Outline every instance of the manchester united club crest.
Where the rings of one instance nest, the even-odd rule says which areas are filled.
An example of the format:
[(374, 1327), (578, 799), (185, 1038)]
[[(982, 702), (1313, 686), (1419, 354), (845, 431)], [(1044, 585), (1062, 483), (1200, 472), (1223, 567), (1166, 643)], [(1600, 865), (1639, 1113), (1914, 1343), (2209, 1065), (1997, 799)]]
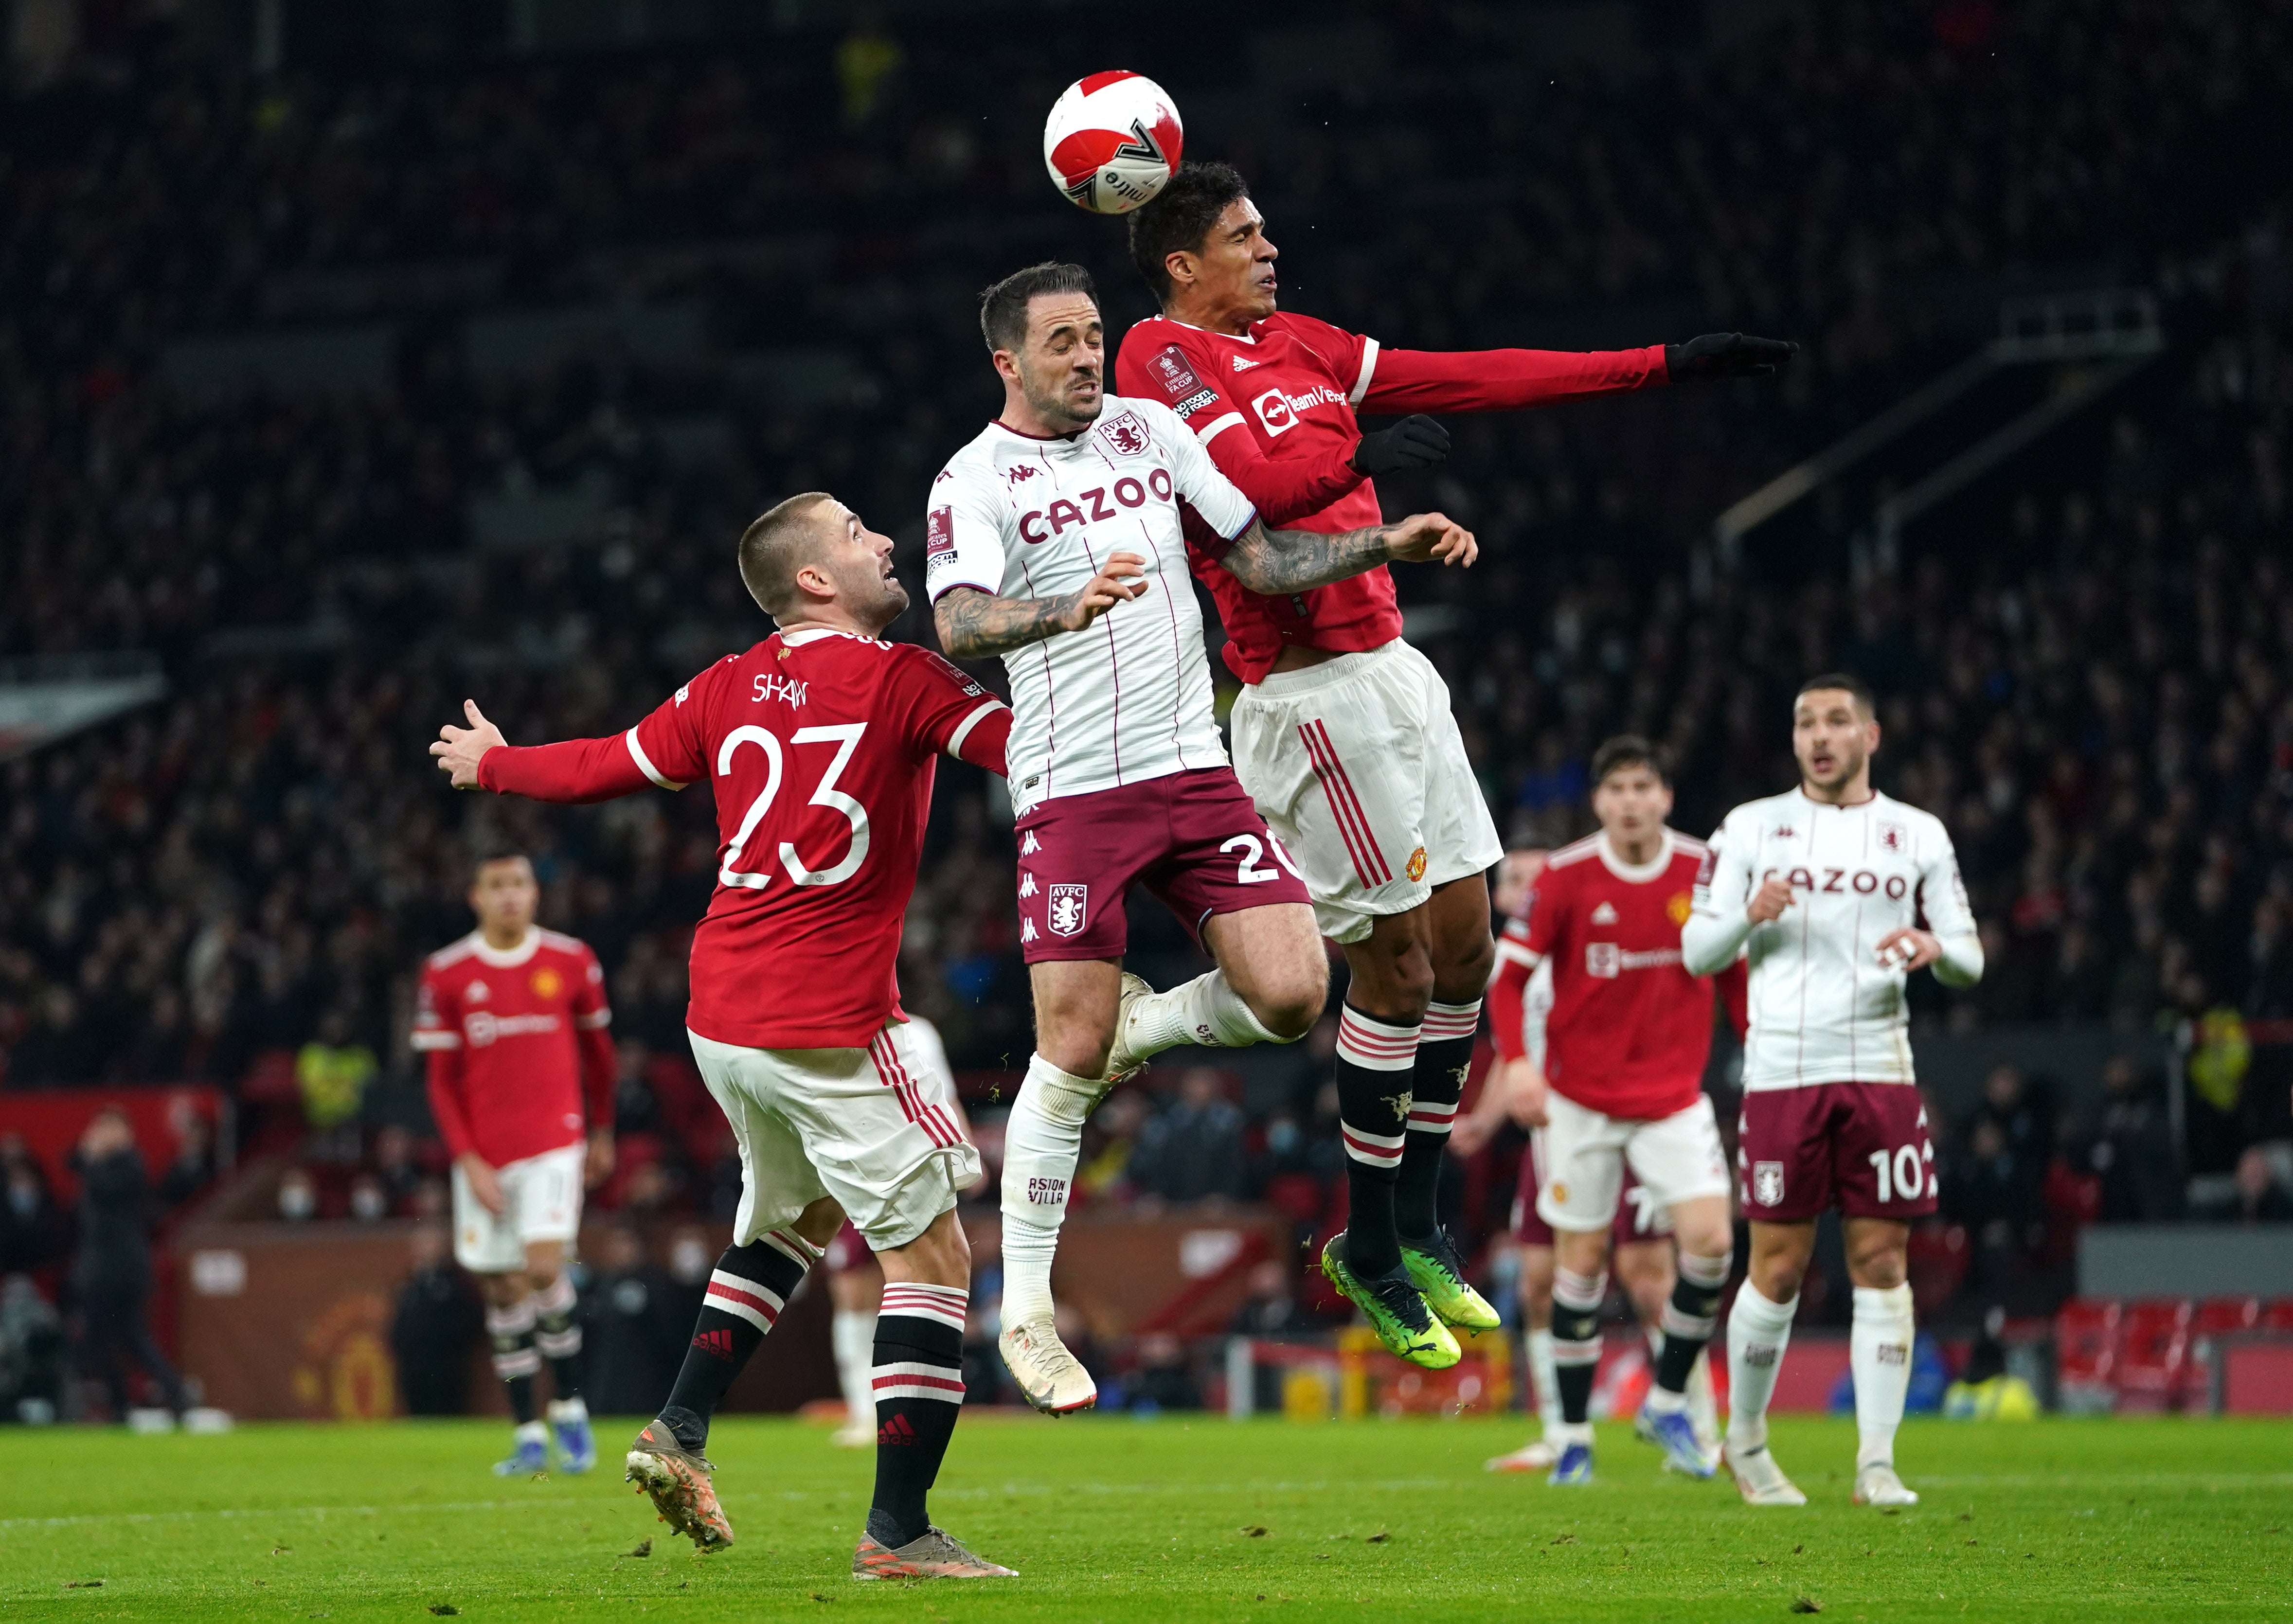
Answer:
[(1099, 424), (1098, 433), (1112, 451), (1122, 456), (1136, 456), (1146, 450), (1151, 443), (1149, 432), (1144, 422), (1133, 411), (1126, 410)]
[(1686, 892), (1675, 893), (1665, 903), (1666, 918), (1675, 926), (1684, 925), (1691, 911), (1691, 895)]
[(1752, 1199), (1754, 1204), (1766, 1207), (1778, 1206), (1783, 1199), (1785, 1188), (1784, 1168), (1780, 1161), (1762, 1160), (1753, 1164)]
[(1899, 852), (1907, 847), (1907, 831), (1904, 826), (1899, 823), (1881, 821), (1876, 827), (1878, 841), (1884, 850)]
[(530, 979), (530, 988), (535, 997), (546, 1001), (557, 998), (563, 989), (563, 978), (555, 968), (544, 966), (536, 970)]
[(1413, 851), (1406, 865), (1406, 877), (1414, 883), (1422, 878), (1427, 864), (1427, 851), (1421, 844)]
[(1088, 885), (1081, 884), (1056, 884), (1049, 886), (1047, 920), (1049, 930), (1056, 935), (1071, 937), (1082, 933), (1086, 926), (1088, 908)]

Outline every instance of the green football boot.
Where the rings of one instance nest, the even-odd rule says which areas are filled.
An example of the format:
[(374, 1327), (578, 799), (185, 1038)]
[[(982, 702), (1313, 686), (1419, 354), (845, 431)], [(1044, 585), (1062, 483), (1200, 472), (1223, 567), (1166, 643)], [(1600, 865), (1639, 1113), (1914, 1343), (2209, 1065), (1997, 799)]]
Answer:
[(1404, 1264), (1373, 1279), (1364, 1280), (1354, 1273), (1344, 1257), (1345, 1233), (1341, 1231), (1325, 1246), (1321, 1260), (1323, 1272), (1333, 1285), (1364, 1313), (1383, 1345), (1396, 1356), (1430, 1369), (1447, 1369), (1460, 1361), (1461, 1349), (1446, 1325), (1430, 1312)]
[(1446, 1324), (1474, 1331), (1496, 1329), (1502, 1322), (1498, 1312), (1462, 1278), (1462, 1263), (1445, 1229), (1437, 1227), (1430, 1237), (1422, 1240), (1402, 1240), (1400, 1248), (1406, 1271), (1432, 1313)]

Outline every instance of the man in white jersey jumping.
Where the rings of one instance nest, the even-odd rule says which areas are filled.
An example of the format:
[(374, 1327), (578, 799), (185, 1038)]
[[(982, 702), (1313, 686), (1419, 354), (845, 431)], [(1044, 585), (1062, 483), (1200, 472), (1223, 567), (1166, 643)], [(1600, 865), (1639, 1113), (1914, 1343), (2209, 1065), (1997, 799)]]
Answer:
[(1723, 1451), (1745, 1499), (1756, 1506), (1806, 1503), (1768, 1452), (1766, 1415), (1822, 1210), (1840, 1211), (1854, 1302), (1850, 1355), (1860, 1434), (1853, 1500), (1883, 1507), (1916, 1503), (1893, 1468), (1893, 1441), (1905, 1406), (1914, 1334), (1913, 1301), (1906, 1279), (1909, 1221), (1936, 1211), (1938, 1187), (1927, 1121), (1914, 1083), (1903, 990), (1908, 974), (1928, 966), (1946, 986), (1970, 987), (1982, 975), (1983, 954), (1950, 841), (1940, 820), (1873, 790), (1868, 764), (1881, 739), (1869, 688), (1850, 675), (1811, 678), (1795, 699), (1793, 739), (1803, 779), (1798, 789), (1735, 808), (1712, 841), (1682, 933), (1683, 962), (1690, 974), (1714, 974), (1743, 953), (1749, 957), (1749, 1011), (1738, 1163), (1751, 1235), (1751, 1264), (1727, 1326), (1731, 1410)]
[[(1222, 1046), (1296, 1040), (1321, 1014), (1328, 971), (1304, 884), (1236, 780), (1219, 736), (1178, 506), (1183, 501), (1228, 543), (1222, 565), (1258, 593), (1299, 592), (1398, 560), (1471, 563), (1472, 537), (1437, 513), (1335, 534), (1266, 531), (1251, 505), (1167, 405), (1104, 393), (1104, 335), (1092, 279), (1079, 266), (1044, 263), (1018, 271), (982, 295), (981, 329), (1005, 390), (1002, 412), (936, 476), (929, 500), (926, 578), (944, 650), (957, 658), (1004, 658), (1016, 711), (1009, 779), (1017, 826), (1022, 954), (1031, 969), (1039, 1045), (1006, 1127), (1001, 1353), (1031, 1404), (1057, 1415), (1090, 1407), (1096, 1386), (1055, 1334), (1049, 1275), (1089, 1113), (1107, 1089), (1156, 1053), (1184, 1042)], [(1164, 994), (1122, 973), (1126, 893), (1135, 883), (1155, 892), (1195, 933), (1219, 968)], [(1414, 1302), (1422, 1335), (1444, 1337), (1398, 1271), (1393, 1293)]]

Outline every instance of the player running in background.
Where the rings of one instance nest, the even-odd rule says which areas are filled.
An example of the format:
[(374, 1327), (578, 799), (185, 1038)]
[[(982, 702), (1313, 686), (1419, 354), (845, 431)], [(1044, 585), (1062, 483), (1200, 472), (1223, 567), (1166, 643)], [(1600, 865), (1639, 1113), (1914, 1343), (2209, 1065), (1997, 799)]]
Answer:
[[(1270, 592), (1219, 564), (1226, 545), (1213, 525), (1188, 527), (1193, 568), (1213, 594), (1229, 639), (1225, 658), (1246, 686), (1231, 713), (1237, 775), (1272, 828), (1288, 843), (1311, 891), (1322, 932), (1342, 945), (1350, 973), (1335, 1070), (1349, 1158), (1349, 1227), (1325, 1250), (1325, 1268), (1339, 1289), (1367, 1309), (1365, 1283), (1405, 1265), (1438, 1316), (1454, 1324), (1486, 1329), (1497, 1316), (1468, 1286), (1435, 1212), (1439, 1162), (1463, 1083), (1494, 950), (1483, 873), (1503, 852), (1436, 667), (1405, 642), (1391, 577), (1380, 569), (1317, 589)], [(1518, 409), (1676, 381), (1773, 373), (1797, 346), (1736, 334), (1709, 335), (1682, 343), (1582, 354), (1514, 350), (1446, 353), (1399, 351), (1276, 307), (1276, 252), (1241, 175), (1225, 164), (1187, 164), (1129, 221), (1130, 255), (1163, 311), (1126, 334), (1115, 369), (1120, 392), (1167, 404), (1270, 524), (1339, 532), (1377, 521), (1375, 475), (1438, 464), (1448, 453), (1447, 432), (1423, 412)], [(1393, 427), (1364, 435), (1355, 413), (1413, 413)]]
[[(1601, 832), (1552, 853), (1525, 901), (1519, 961), (1552, 965), (1553, 997), (1546, 1029), (1545, 1099), (1535, 1100), (1536, 1073), (1519, 1074), (1523, 1115), (1544, 1118), (1537, 1213), (1554, 1230), (1553, 1343), (1562, 1418), (1554, 1484), (1589, 1483), (1593, 1469), (1589, 1402), (1601, 1351), (1599, 1315), (1608, 1292), (1611, 1237), (1628, 1168), (1652, 1203), (1668, 1212), (1679, 1252), (1676, 1283), (1662, 1316), (1663, 1342), (1641, 1420), (1674, 1469), (1704, 1478), (1714, 1472), (1689, 1415), (1687, 1391), (1697, 1358), (1710, 1337), (1732, 1258), (1730, 1180), (1712, 1105), (1700, 1088), (1712, 1035), (1714, 982), (1685, 972), (1676, 939), (1706, 849), (1665, 826), (1673, 796), (1653, 746), (1627, 734), (1603, 742), (1592, 759), (1592, 804)], [(1733, 1014), (1740, 1005), (1742, 976), (1730, 964), (1721, 985)]]
[[(932, 486), (927, 527), (928, 582), (943, 649), (960, 659), (1002, 656), (1013, 693), (1010, 793), (1017, 816), (1022, 955), (1030, 968), (1039, 1041), (1005, 1128), (1001, 1353), (1030, 1403), (1057, 1415), (1093, 1405), (1096, 1386), (1057, 1336), (1049, 1279), (1089, 1113), (1109, 1088), (1155, 1054), (1184, 1042), (1217, 1046), (1296, 1040), (1323, 1008), (1328, 968), (1302, 884), (1230, 769), (1215, 718), (1200, 614), (1186, 571), (1178, 504), (1184, 501), (1219, 535), (1224, 570), (1264, 593), (1302, 591), (1397, 559), (1471, 563), (1472, 537), (1438, 514), (1338, 532), (1269, 532), (1167, 405), (1105, 394), (1103, 329), (1091, 278), (1078, 266), (1043, 263), (1016, 272), (982, 295), (981, 330), (1005, 390), (1001, 414), (950, 460)], [(1125, 894), (1135, 884), (1155, 893), (1195, 934), (1219, 967), (1162, 994), (1120, 969), (1126, 941)], [(1414, 1348), (1438, 1332), (1446, 1347), (1419, 1353), (1445, 1364), (1459, 1357), (1454, 1342), (1418, 1306), (1415, 1321), (1386, 1308), (1389, 1344)]]
[(1792, 740), (1802, 779), (1795, 790), (1736, 807), (1714, 836), (1681, 942), (1689, 971), (1709, 974), (1748, 955), (1750, 1006), (1738, 1160), (1753, 1255), (1727, 1328), (1730, 1410), (1724, 1452), (1746, 1499), (1758, 1506), (1805, 1504), (1767, 1450), (1767, 1410), (1822, 1211), (1839, 1210), (1853, 1297), (1851, 1360), (1860, 1432), (1853, 1500), (1884, 1507), (1916, 1503), (1893, 1467), (1893, 1441), (1905, 1405), (1915, 1329), (1906, 1258), (1910, 1220), (1935, 1212), (1939, 1189), (1927, 1121), (1914, 1080), (1904, 992), (1908, 974), (1928, 966), (1946, 986), (1970, 987), (1982, 975), (1983, 954), (1949, 838), (1939, 819), (1873, 790), (1869, 763), (1881, 740), (1868, 687), (1850, 675), (1811, 678), (1795, 699)]
[[(427, 1057), (428, 1099), (452, 1162), (451, 1182), (456, 1259), (481, 1282), (495, 1372), (506, 1386), (515, 1425), (512, 1453), (494, 1467), (499, 1475), (529, 1475), (547, 1469), (554, 1430), (560, 1469), (579, 1474), (595, 1466), (595, 1441), (580, 1388), (582, 1333), (566, 1254), (578, 1232), (584, 1192), (612, 1172), (614, 1063), (602, 967), (585, 942), (535, 925), (539, 888), (527, 857), (500, 853), (478, 863), (468, 895), (478, 928), (425, 962), (410, 1044)], [(547, 1359), (554, 1383), (547, 1427), (537, 1417), (532, 1384)]]
[(733, 1240), (714, 1270), (686, 1357), (665, 1406), (630, 1446), (626, 1466), (670, 1524), (706, 1551), (732, 1542), (702, 1450), (714, 1410), (847, 1214), (879, 1256), (887, 1283), (874, 1330), (872, 1378), (878, 1445), (874, 1496), (852, 1568), (857, 1579), (1009, 1576), (932, 1526), (926, 1505), (960, 1414), (969, 1253), (955, 1213), (957, 1192), (980, 1176), (979, 1155), (958, 1128), (941, 1080), (925, 1072), (898, 1005), (895, 960), (928, 820), (936, 757), (944, 753), (1002, 772), (1011, 713), (975, 683), (929, 650), (877, 640), (910, 601), (891, 570), (892, 544), (831, 497), (812, 492), (782, 501), (749, 527), (738, 547), (742, 582), (779, 629), (750, 650), (712, 665), (623, 735), (512, 749), (471, 701), (468, 729), (448, 726), (431, 749), (457, 786), (573, 803), (709, 782), (722, 839), (717, 889), (693, 937), (687, 1030), (701, 1076), (733, 1127), (743, 1176)]

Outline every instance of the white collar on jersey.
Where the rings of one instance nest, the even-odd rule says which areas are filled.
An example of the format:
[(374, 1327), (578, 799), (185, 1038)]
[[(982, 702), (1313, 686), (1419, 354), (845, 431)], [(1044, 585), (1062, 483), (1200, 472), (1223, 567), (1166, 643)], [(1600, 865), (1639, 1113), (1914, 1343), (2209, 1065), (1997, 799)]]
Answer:
[(537, 951), (540, 941), (541, 933), (538, 926), (530, 926), (520, 945), (506, 950), (494, 949), (486, 942), (482, 931), (474, 932), (469, 939), (474, 954), (483, 963), (495, 968), (508, 968), (522, 966), (530, 961)]
[(1147, 319), (1158, 319), (1175, 325), (1187, 327), (1192, 330), (1230, 340), (1252, 344), (1256, 342), (1254, 336), (1247, 332), (1238, 335), (1200, 327), (1195, 324), (1187, 323), (1163, 314)]
[(867, 638), (859, 634), (846, 631), (833, 627), (815, 626), (801, 626), (792, 631), (784, 631), (778, 634), (785, 647), (799, 647), (830, 636), (840, 636), (857, 641), (879, 642), (883, 640)]
[(1865, 799), (1857, 803), (1843, 804), (1819, 800), (1808, 794), (1803, 782), (1795, 792), (1807, 805), (1820, 810), (1834, 810), (1846, 812), (1868, 810), (1876, 805), (1882, 798), (1881, 793), (1874, 788)]
[(1625, 862), (1604, 830), (1598, 838), (1598, 852), (1604, 867), (1617, 878), (1630, 884), (1645, 884), (1660, 877), (1667, 869), (1674, 853), (1673, 833), (1667, 828), (1662, 831), (1661, 847), (1657, 856), (1646, 864), (1635, 866)]

